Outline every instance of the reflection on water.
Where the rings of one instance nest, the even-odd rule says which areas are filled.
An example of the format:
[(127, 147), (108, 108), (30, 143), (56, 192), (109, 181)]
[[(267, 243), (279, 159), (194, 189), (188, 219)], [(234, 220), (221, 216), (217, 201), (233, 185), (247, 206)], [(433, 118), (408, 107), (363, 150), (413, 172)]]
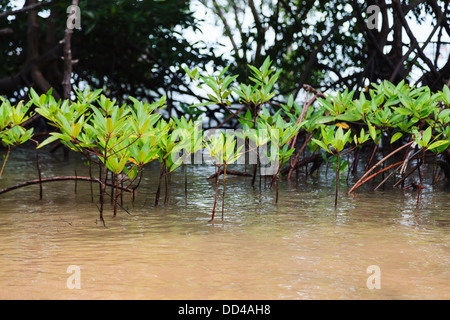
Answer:
[[(188, 199), (184, 195), (184, 175), (182, 171), (173, 175), (170, 206), (153, 207), (158, 167), (146, 173), (134, 207), (124, 198), (124, 206), (130, 209), (130, 215), (121, 210), (114, 219), (110, 210), (105, 213), (107, 229), (97, 222), (98, 211), (95, 203), (91, 203), (89, 183), (78, 182), (76, 195), (73, 181), (57, 182), (44, 185), (44, 199), (40, 202), (36, 185), (0, 195), (0, 299), (30, 298), (35, 299), (450, 299), (450, 237), (449, 194), (447, 190), (424, 190), (420, 207), (416, 209), (416, 193), (390, 190), (375, 192), (360, 190), (350, 196), (341, 194), (339, 210), (334, 210), (333, 177), (318, 177), (295, 183), (280, 182), (280, 197), (278, 206), (274, 206), (274, 193), (261, 180), (261, 189), (250, 187), (250, 178), (227, 176), (227, 192), (224, 221), (209, 222), (214, 195), (215, 182), (204, 179), (213, 172), (213, 168), (202, 166), (189, 166), (188, 170), (189, 182)], [(12, 156), (0, 184), (1, 188), (36, 177), (33, 154), (18, 149)], [(72, 156), (68, 163), (60, 164), (55, 156), (42, 154), (43, 171), (46, 177), (87, 173), (80, 160)], [(366, 271), (370, 265), (378, 265), (381, 271), (381, 290), (369, 290), (366, 285), (369, 275)], [(72, 265), (79, 266), (81, 289), (67, 289), (67, 268)]]

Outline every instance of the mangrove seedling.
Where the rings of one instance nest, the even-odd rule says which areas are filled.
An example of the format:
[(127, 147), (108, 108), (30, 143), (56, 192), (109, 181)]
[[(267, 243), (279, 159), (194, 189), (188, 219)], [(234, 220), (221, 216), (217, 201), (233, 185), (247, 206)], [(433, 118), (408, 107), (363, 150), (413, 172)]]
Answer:
[(338, 194), (339, 176), (340, 172), (346, 165), (345, 163), (341, 163), (341, 153), (345, 147), (347, 143), (351, 141), (350, 136), (351, 132), (350, 128), (345, 134), (342, 127), (338, 127), (337, 130), (329, 126), (321, 128), (321, 140), (313, 138), (312, 141), (314, 142), (326, 151), (336, 157), (336, 164), (335, 169), (336, 175), (335, 198), (335, 208), (337, 208), (338, 198)]
[[(179, 144), (178, 150), (182, 147), (183, 154), (181, 155), (184, 166), (184, 180), (185, 197), (187, 201), (187, 187), (188, 183), (187, 176), (187, 164), (191, 163), (191, 158), (193, 154), (195, 155), (198, 151), (202, 149), (202, 134), (200, 129), (201, 125), (201, 120), (195, 122), (192, 120), (187, 121), (183, 115), (180, 119), (176, 118), (172, 118), (175, 124), (175, 128), (171, 135), (171, 140), (182, 140), (182, 144)], [(172, 161), (176, 164), (178, 156), (175, 151), (172, 155), (176, 157)]]
[[(83, 153), (88, 159), (90, 164), (94, 160), (100, 165), (101, 171), (100, 179), (101, 184), (100, 197), (100, 220), (105, 224), (103, 217), (103, 210), (106, 192), (107, 174), (108, 170), (112, 172), (115, 191), (111, 196), (115, 198), (114, 214), (116, 214), (119, 184), (126, 178), (130, 178), (130, 187), (136, 177), (136, 173), (147, 163), (153, 159), (155, 139), (150, 138), (156, 135), (154, 124), (161, 118), (155, 111), (163, 107), (165, 96), (160, 101), (149, 105), (140, 103), (135, 98), (129, 97), (135, 104), (131, 107), (126, 105), (118, 106), (116, 102), (107, 98), (98, 91), (91, 93), (87, 91), (78, 94), (78, 101), (73, 103), (57, 101), (50, 95), (43, 95), (39, 96), (31, 90), (32, 101), (39, 107), (35, 110), (59, 130), (50, 133), (50, 137), (40, 144), (39, 149), (54, 141), (58, 140), (74, 151)], [(140, 153), (130, 147), (137, 143), (144, 153)]]
[(218, 136), (204, 137), (204, 146), (208, 151), (214, 166), (217, 166), (217, 171), (215, 195), (214, 203), (212, 212), (212, 216), (210, 221), (214, 221), (218, 192), (219, 183), (219, 179), (222, 166), (223, 168), (223, 184), (222, 207), (222, 221), (224, 216), (225, 193), (226, 187), (226, 174), (227, 166), (236, 162), (241, 155), (241, 150), (243, 146), (239, 146), (236, 151), (236, 143), (235, 136), (219, 131)]
[(450, 144), (450, 140), (437, 140), (438, 136), (432, 139), (432, 134), (433, 132), (432, 127), (428, 127), (425, 131), (421, 132), (418, 131), (417, 128), (413, 128), (413, 136), (415, 141), (422, 151), (422, 160), (421, 158), (422, 167), (420, 175), (420, 184), (418, 189), (417, 202), (417, 207), (419, 205), (421, 190), (423, 187), (424, 170), (425, 158), (426, 151), (438, 152), (447, 148)]
[(272, 165), (276, 161), (276, 169), (272, 174), (272, 180), (271, 185), (275, 185), (276, 189), (276, 194), (275, 203), (278, 203), (279, 178), (281, 169), (292, 156), (295, 148), (291, 147), (289, 143), (298, 133), (305, 121), (301, 122), (302, 123), (288, 122), (284, 121), (280, 113), (280, 110), (272, 116), (268, 112), (264, 107), (257, 125), (257, 131), (265, 130), (270, 138), (270, 146), (271, 152), (270, 156), (266, 154), (267, 158), (271, 158)]
[(26, 130), (21, 125), (31, 117), (27, 114), (32, 103), (23, 104), (21, 100), (16, 106), (12, 106), (9, 101), (0, 96), (1, 101), (0, 110), (0, 141), (2, 145), (7, 146), (8, 150), (3, 161), (0, 171), (0, 179), (2, 175), (7, 161), (11, 151), (17, 146), (26, 142), (33, 136), (33, 129)]

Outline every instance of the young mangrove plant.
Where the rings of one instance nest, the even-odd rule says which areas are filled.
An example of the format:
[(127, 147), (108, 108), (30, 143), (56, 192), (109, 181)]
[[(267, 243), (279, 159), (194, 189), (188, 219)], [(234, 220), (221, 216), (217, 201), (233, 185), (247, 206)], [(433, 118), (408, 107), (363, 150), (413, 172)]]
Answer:
[[(317, 119), (316, 123), (327, 126), (325, 133), (315, 139), (315, 144), (318, 140), (322, 143), (321, 148), (336, 154), (336, 150), (329, 147), (329, 151), (324, 148), (325, 142), (322, 138), (326, 136), (330, 143), (335, 136), (328, 132), (334, 131), (337, 126), (346, 129), (361, 133), (353, 136), (353, 141), (346, 141), (354, 147), (355, 153), (353, 164), (353, 173), (356, 177), (360, 151), (363, 147), (372, 145), (372, 150), (365, 166), (364, 173), (348, 192), (350, 193), (365, 183), (389, 170), (394, 169), (377, 187), (377, 188), (386, 182), (388, 178), (399, 172), (402, 177), (395, 183), (394, 187), (403, 181), (415, 171), (422, 168), (421, 175), (423, 171), (424, 157), (432, 156), (436, 159), (439, 154), (444, 154), (444, 158), (449, 160), (439, 162), (446, 173), (450, 164), (450, 155), (448, 149), (450, 111), (448, 111), (450, 94), (450, 90), (445, 85), (442, 91), (432, 94), (428, 87), (415, 88), (408, 85), (403, 81), (396, 85), (384, 80), (381, 84), (372, 84), (373, 88), (361, 93), (358, 99), (353, 98), (354, 92), (345, 91), (336, 95), (318, 99), (321, 107), (316, 113), (323, 114)], [(412, 151), (417, 144), (422, 150), (421, 161), (422, 166), (418, 165), (406, 172), (407, 166), (413, 158), (420, 160), (417, 154), (411, 155)], [(385, 165), (387, 160), (399, 154), (404, 151), (403, 160), (392, 164)], [(380, 152), (384, 152), (382, 159), (374, 164), (371, 164)], [(427, 149), (426, 144), (428, 138), (431, 146), (434, 142), (433, 150)], [(382, 169), (374, 172), (379, 165), (383, 165)], [(422, 185), (423, 176), (418, 184)], [(419, 138), (423, 146), (419, 146)], [(424, 132), (426, 138), (422, 138)], [(437, 140), (438, 136), (442, 140)], [(433, 176), (433, 181), (437, 180)]]
[[(83, 93), (79, 92), (78, 101), (74, 103), (55, 101), (51, 95), (43, 95), (39, 96), (33, 91), (31, 92), (32, 100), (38, 107), (36, 111), (49, 121), (59, 131), (50, 133), (50, 137), (40, 144), (39, 148), (57, 140), (64, 144), (74, 151), (82, 153), (88, 158), (90, 163), (95, 162), (101, 167), (101, 173), (99, 179), (101, 185), (100, 196), (100, 221), (105, 223), (103, 216), (108, 170), (113, 176), (113, 194), (109, 195), (114, 198), (114, 213), (116, 215), (119, 185), (127, 177), (130, 181), (130, 186), (135, 181), (137, 174), (143, 167), (147, 163), (154, 159), (158, 132), (154, 126), (161, 116), (156, 111), (164, 107), (165, 96), (159, 101), (152, 104), (143, 104), (135, 99), (129, 98), (135, 103), (131, 106), (126, 105), (118, 106), (116, 102), (107, 98), (98, 91), (91, 93), (87, 88)], [(132, 148), (135, 144), (139, 149)]]
[[(276, 95), (276, 82), (280, 74), (273, 66), (269, 56), (259, 68), (249, 65), (250, 75), (246, 83), (237, 83), (237, 76), (228, 74), (229, 66), (210, 75), (186, 68), (186, 73), (206, 93), (193, 108), (182, 107), (187, 112), (185, 117), (163, 119), (160, 112), (165, 106), (165, 96), (153, 103), (143, 103), (132, 97), (129, 104), (120, 105), (101, 94), (101, 90), (75, 90), (77, 101), (56, 101), (50, 93), (38, 96), (31, 88), (30, 103), (13, 106), (3, 98), (0, 108), (0, 142), (8, 148), (0, 173), (1, 177), (11, 149), (33, 137), (33, 129), (26, 130), (23, 124), (28, 119), (31, 103), (36, 106), (35, 111), (44, 117), (55, 129), (46, 140), (39, 144), (39, 149), (53, 142), (58, 142), (83, 155), (89, 166), (89, 177), (54, 177), (54, 181), (75, 179), (100, 183), (100, 219), (104, 224), (103, 213), (107, 186), (111, 186), (111, 201), (114, 205), (114, 216), (118, 206), (118, 199), (124, 191), (132, 190), (132, 201), (146, 165), (157, 159), (160, 164), (160, 174), (155, 200), (158, 206), (163, 180), (165, 180), (165, 204), (169, 204), (171, 173), (184, 163), (188, 164), (191, 156), (202, 148), (207, 150), (217, 171), (214, 202), (211, 221), (215, 218), (220, 176), (223, 172), (222, 219), (224, 214), (227, 174), (232, 173), (228, 166), (236, 162), (241, 155), (251, 152), (253, 168), (252, 181), (254, 186), (258, 165), (261, 173), (272, 177), (271, 183), (276, 189), (275, 203), (278, 203), (279, 182), (284, 174), (290, 180), (294, 170), (312, 163), (311, 173), (317, 170), (325, 160), (334, 164), (335, 176), (335, 209), (338, 203), (340, 174), (349, 167), (350, 153), (353, 152), (352, 171), (355, 181), (348, 194), (382, 174), (383, 178), (376, 188), (385, 184), (391, 177), (395, 178), (393, 188), (400, 185), (415, 172), (419, 173), (419, 189), (417, 205), (420, 199), (420, 190), (426, 185), (424, 176), (426, 159), (433, 159), (433, 186), (438, 182), (442, 172), (450, 179), (450, 89), (445, 85), (441, 91), (434, 93), (427, 87), (412, 87), (403, 81), (395, 85), (387, 81), (372, 85), (362, 92), (344, 90), (334, 95), (326, 95), (307, 85), (302, 86), (307, 91), (303, 106), (294, 101), (294, 96)], [(220, 132), (210, 137), (201, 133), (199, 128), (202, 112), (217, 122), (215, 129), (229, 127), (242, 130), (232, 134)], [(98, 178), (93, 178), (92, 165), (97, 165), (100, 170)], [(185, 196), (187, 199), (187, 178), (185, 170)], [(235, 140), (236, 136), (245, 141), (242, 145)], [(367, 160), (359, 154), (367, 151)], [(245, 145), (249, 151), (240, 152)], [(39, 182), (50, 182), (48, 177)], [(31, 182), (22, 185), (35, 184)]]
[(236, 162), (243, 153), (240, 152), (244, 145), (239, 146), (236, 150), (236, 142), (234, 134), (233, 135), (227, 134), (221, 131), (218, 131), (218, 136), (212, 136), (204, 138), (204, 146), (208, 151), (213, 165), (217, 167), (217, 171), (215, 195), (214, 203), (212, 212), (212, 216), (210, 221), (214, 221), (218, 193), (220, 172), (223, 166), (223, 183), (222, 206), (222, 221), (224, 217), (225, 194), (226, 188), (226, 178), (227, 166)]
[[(192, 156), (202, 149), (203, 143), (203, 136), (201, 130), (201, 119), (195, 119), (197, 120), (190, 119), (189, 121), (183, 116), (180, 118), (172, 118), (174, 125), (174, 129), (171, 135), (171, 140), (181, 140), (183, 143), (178, 145), (178, 149), (182, 148), (182, 154), (177, 156), (176, 151), (172, 156), (178, 157), (178, 156), (182, 157), (182, 162), (184, 165), (184, 183), (185, 197), (187, 201), (188, 184), (187, 173), (187, 165), (192, 163)], [(173, 163), (178, 163), (178, 159), (173, 159)]]
[(257, 132), (267, 132), (270, 143), (270, 156), (267, 152), (264, 156), (270, 159), (273, 167), (271, 186), (275, 185), (276, 191), (275, 203), (278, 203), (279, 185), (280, 172), (283, 167), (290, 158), (295, 150), (290, 144), (291, 140), (295, 138), (297, 135), (304, 122), (298, 123), (284, 121), (281, 115), (281, 109), (272, 116), (266, 108), (262, 108), (261, 114), (257, 124)]
[(345, 134), (342, 127), (337, 127), (337, 131), (332, 127), (329, 126), (321, 128), (321, 138), (320, 140), (313, 138), (311, 140), (322, 148), (327, 152), (333, 155), (336, 159), (334, 169), (336, 173), (335, 194), (335, 208), (337, 208), (338, 201), (338, 197), (339, 175), (341, 171), (348, 167), (348, 161), (342, 162), (342, 158), (341, 153), (344, 149), (347, 143), (352, 141), (351, 138), (351, 132), (350, 128)]
[[(223, 109), (224, 113), (231, 115), (218, 125), (218, 128), (234, 118), (245, 121), (250, 121), (253, 123), (252, 127), (256, 127), (257, 120), (263, 105), (269, 102), (275, 95), (273, 88), (281, 72), (272, 67), (272, 62), (268, 56), (260, 68), (248, 64), (251, 74), (249, 78), (251, 84), (245, 84), (241, 83), (230, 88), (230, 84), (238, 77), (234, 75), (225, 75), (229, 67), (224, 68), (217, 76), (209, 75), (203, 75), (196, 68), (192, 71), (187, 68), (185, 70), (189, 77), (198, 83), (199, 88), (205, 89), (209, 101), (193, 105), (192, 107), (205, 107), (213, 105), (217, 105)], [(244, 106), (235, 113), (229, 108), (232, 104), (232, 93), (236, 94), (238, 102)], [(259, 158), (257, 155), (257, 162), (254, 166), (252, 185), (254, 185), (256, 177)], [(242, 111), (245, 115), (240, 114)]]
[[(179, 157), (178, 155), (181, 150), (191, 149), (190, 145), (191, 141), (186, 136), (186, 139), (177, 139), (181, 136), (172, 133), (176, 130), (176, 124), (172, 118), (168, 123), (162, 118), (158, 123), (156, 127), (159, 133), (158, 145), (159, 149), (157, 156), (158, 160), (160, 163), (160, 173), (157, 192), (156, 191), (155, 206), (158, 206), (163, 177), (165, 181), (165, 197), (164, 204), (168, 205), (170, 197), (170, 191), (171, 173), (175, 170), (180, 167), (183, 162), (183, 158)], [(177, 134), (180, 132), (176, 131)], [(181, 137), (183, 137), (182, 133)]]
[(9, 101), (0, 96), (1, 103), (0, 108), (0, 139), (1, 145), (6, 146), (8, 149), (2, 164), (0, 171), (0, 179), (2, 175), (11, 151), (20, 144), (22, 144), (31, 139), (33, 135), (33, 129), (26, 129), (21, 125), (30, 118), (29, 111), (31, 104), (30, 102), (25, 104), (21, 101), (16, 105), (14, 107)]
[(424, 188), (423, 184), (425, 160), (426, 152), (430, 151), (434, 153), (438, 153), (448, 147), (450, 140), (438, 140), (439, 135), (433, 138), (433, 127), (428, 127), (425, 131), (421, 132), (418, 131), (417, 128), (413, 128), (413, 136), (416, 143), (421, 149), (422, 153), (421, 164), (422, 166), (420, 172), (420, 183), (418, 187), (417, 206), (419, 206), (421, 190)]

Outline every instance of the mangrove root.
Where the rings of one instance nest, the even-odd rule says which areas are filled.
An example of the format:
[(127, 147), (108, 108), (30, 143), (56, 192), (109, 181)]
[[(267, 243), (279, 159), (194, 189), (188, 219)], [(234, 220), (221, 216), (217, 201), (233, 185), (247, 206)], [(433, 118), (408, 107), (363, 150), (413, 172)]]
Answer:
[[(62, 177), (57, 177), (38, 179), (28, 181), (11, 186), (0, 190), (0, 194), (2, 194), (19, 188), (42, 183), (58, 181), (75, 180), (83, 181), (96, 182), (101, 184), (102, 183), (99, 179), (95, 178), (88, 177), (72, 176), (60, 176)], [(119, 190), (120, 189), (127, 192), (132, 192), (133, 190), (119, 186)], [(108, 183), (107, 185), (112, 185)]]
[[(252, 175), (252, 174), (245, 172), (241, 172), (227, 169), (226, 172), (227, 175), (231, 175), (242, 176), (251, 177)], [(220, 173), (217, 172), (208, 177), (207, 180), (209, 180), (217, 177), (218, 173), (220, 175), (224, 173), (224, 170), (222, 169), (221, 168)]]

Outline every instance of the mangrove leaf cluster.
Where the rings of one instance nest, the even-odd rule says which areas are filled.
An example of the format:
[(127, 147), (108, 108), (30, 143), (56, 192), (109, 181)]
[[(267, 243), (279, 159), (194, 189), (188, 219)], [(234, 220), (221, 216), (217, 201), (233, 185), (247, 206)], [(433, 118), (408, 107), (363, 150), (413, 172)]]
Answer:
[[(275, 186), (277, 202), (279, 179), (284, 176), (290, 180), (293, 172), (303, 165), (313, 164), (310, 171), (315, 171), (323, 163), (331, 163), (336, 173), (336, 192), (335, 205), (337, 207), (339, 176), (344, 171), (352, 172), (356, 181), (349, 191), (353, 191), (379, 174), (392, 170), (390, 174), (378, 187), (396, 173), (400, 174), (395, 187), (418, 169), (420, 173), (418, 200), (423, 186), (424, 165), (428, 158), (433, 159), (447, 176), (450, 169), (450, 108), (450, 89), (445, 85), (441, 91), (433, 92), (427, 87), (412, 87), (402, 81), (397, 86), (387, 81), (376, 84), (359, 93), (347, 90), (328, 96), (305, 84), (306, 96), (303, 106), (296, 102), (293, 95), (287, 97), (285, 102), (274, 101), (274, 86), (280, 73), (272, 67), (272, 63), (268, 57), (260, 68), (249, 66), (250, 76), (247, 82), (237, 83), (237, 76), (228, 74), (228, 67), (214, 74), (205, 74), (197, 69), (184, 68), (187, 74), (206, 93), (209, 100), (192, 106), (197, 116), (207, 112), (210, 106), (218, 107), (228, 116), (226, 121), (237, 120), (235, 131), (205, 132), (201, 131), (201, 122), (185, 117), (164, 119), (161, 114), (166, 102), (165, 97), (151, 104), (131, 97), (122, 106), (109, 99), (98, 90), (76, 90), (76, 101), (56, 100), (50, 92), (40, 95), (31, 89), (29, 104), (13, 106), (3, 98), (0, 110), (0, 137), (3, 144), (14, 146), (31, 138), (34, 130), (22, 128), (21, 124), (30, 116), (27, 112), (31, 104), (36, 106), (35, 112), (46, 119), (55, 129), (37, 148), (57, 142), (86, 157), (92, 179), (92, 165), (99, 165), (100, 201), (100, 218), (104, 223), (103, 212), (107, 185), (111, 185), (111, 198), (114, 203), (114, 216), (117, 210), (119, 197), (125, 190), (133, 193), (139, 185), (143, 170), (152, 161), (159, 160), (161, 170), (155, 204), (159, 201), (162, 179), (166, 180), (166, 204), (169, 200), (171, 173), (182, 165), (191, 163), (192, 156), (198, 152), (206, 151), (212, 163), (217, 168), (215, 198), (212, 214), (214, 220), (219, 184), (219, 176), (223, 174), (222, 219), (224, 206), (227, 167), (232, 164), (243, 163), (255, 155), (252, 185), (259, 167), (261, 175), (271, 176), (271, 186)], [(368, 162), (361, 163), (360, 152), (369, 150)], [(433, 173), (433, 182), (437, 183), (439, 175), (437, 169)], [(239, 111), (235, 112), (229, 108), (233, 105), (240, 105)], [(407, 171), (414, 159), (418, 164)], [(382, 158), (373, 164), (378, 155)], [(386, 160), (399, 159), (392, 163)], [(382, 164), (382, 169), (375, 171)]]

